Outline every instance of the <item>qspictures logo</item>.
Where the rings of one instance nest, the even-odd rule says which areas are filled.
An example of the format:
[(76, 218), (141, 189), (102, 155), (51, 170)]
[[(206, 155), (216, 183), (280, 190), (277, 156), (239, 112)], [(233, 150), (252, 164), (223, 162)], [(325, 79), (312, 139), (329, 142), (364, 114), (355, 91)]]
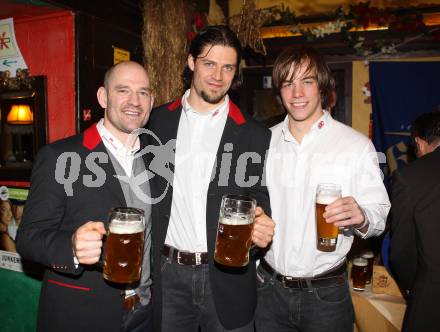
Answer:
[[(234, 160), (233, 155), (234, 147), (232, 143), (227, 143), (221, 148), (220, 161), (216, 157), (216, 153), (199, 153), (194, 161), (192, 156), (179, 156), (181, 161), (197, 164), (213, 164), (210, 182), (215, 179), (220, 187), (228, 187), (232, 179), (238, 187), (249, 188), (259, 184), (266, 186), (266, 176), (272, 179), (273, 184), (289, 187), (297, 182), (292, 180), (293, 173), (288, 169), (273, 174), (278, 168), (271, 167), (274, 163), (282, 165), (290, 165), (286, 161), (297, 156), (270, 150), (264, 156), (252, 151), (243, 152)], [(141, 163), (145, 161), (145, 171), (135, 175), (120, 174), (114, 175), (118, 180), (127, 184), (138, 199), (147, 204), (155, 204), (160, 202), (166, 195), (173, 182), (174, 176), (173, 167), (179, 167), (179, 162), (175, 166), (176, 139), (163, 143), (158, 136), (148, 129), (140, 128), (132, 133), (129, 139), (134, 141), (140, 134), (149, 136), (149, 142), (157, 143), (145, 146), (134, 155), (134, 160), (140, 158)], [(90, 152), (84, 161), (77, 152), (64, 152), (58, 157), (55, 172), (55, 180), (64, 187), (65, 194), (70, 197), (74, 195), (74, 184), (79, 180), (85, 187), (96, 188), (103, 186), (108, 176), (101, 165), (111, 162), (108, 154), (103, 152)], [(378, 174), (383, 181), (383, 175), (377, 165), (386, 162), (384, 154), (371, 151), (366, 158), (367, 163), (351, 175), (357, 177), (365, 186), (378, 184), (375, 180)], [(320, 165), (323, 160), (328, 160), (332, 172), (341, 179), (347, 179), (351, 173), (347, 171), (345, 166), (358, 159), (358, 153), (352, 153), (340, 154), (328, 153), (314, 155), (314, 160), (321, 160), (315, 165)], [(165, 184), (159, 193), (154, 197), (143, 189), (145, 184), (157, 177), (163, 178)], [(261, 164), (257, 168), (265, 171), (258, 175), (248, 172), (251, 164)], [(90, 173), (84, 175), (80, 178), (80, 170), (83, 162)], [(315, 179), (311, 176), (309, 180), (309, 185), (313, 184)], [(322, 173), (317, 171), (311, 175)], [(269, 164), (265, 165), (269, 158)], [(271, 158), (266, 157), (271, 154)], [(268, 174), (264, 173), (268, 170)]]

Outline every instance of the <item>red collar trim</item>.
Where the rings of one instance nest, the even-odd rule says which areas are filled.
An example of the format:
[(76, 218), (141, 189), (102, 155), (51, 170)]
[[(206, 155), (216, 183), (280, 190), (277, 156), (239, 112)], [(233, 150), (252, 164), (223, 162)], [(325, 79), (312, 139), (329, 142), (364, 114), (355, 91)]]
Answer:
[[(234, 104), (230, 99), (229, 101), (229, 108), (228, 115), (237, 125), (241, 125), (245, 123), (246, 121), (241, 111), (238, 107), (238, 106)], [(182, 105), (182, 100), (183, 99), (179, 98), (167, 106), (168, 111), (174, 111)]]
[(229, 102), (229, 109), (228, 116), (234, 120), (234, 121), (237, 125), (241, 125), (245, 123), (246, 121), (241, 111), (238, 106), (234, 104), (230, 99)]
[(95, 149), (98, 144), (102, 141), (101, 137), (97, 129), (97, 124), (95, 123), (85, 130), (83, 134), (83, 146), (87, 148), (87, 149), (91, 151)]
[(168, 105), (167, 109), (170, 111), (174, 111), (182, 105), (182, 99), (180, 98), (176, 100), (175, 101)]

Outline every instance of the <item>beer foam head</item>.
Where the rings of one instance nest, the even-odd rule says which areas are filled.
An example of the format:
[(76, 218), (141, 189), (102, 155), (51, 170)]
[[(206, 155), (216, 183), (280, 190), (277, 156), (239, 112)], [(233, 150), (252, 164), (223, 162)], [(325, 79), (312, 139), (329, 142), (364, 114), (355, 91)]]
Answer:
[(241, 225), (247, 225), (252, 223), (254, 221), (249, 219), (249, 216), (242, 216), (244, 217), (236, 216), (231, 216), (227, 217), (223, 217), (220, 219), (220, 223), (227, 225), (232, 225), (236, 226)]
[(353, 261), (353, 265), (358, 266), (366, 266), (368, 265), (368, 261), (366, 259), (359, 257), (358, 258), (354, 258)]
[(327, 205), (332, 203), (339, 198), (339, 196), (333, 195), (317, 195), (317, 196), (316, 200), (318, 204), (322, 204)]
[(140, 222), (130, 222), (113, 219), (111, 223), (109, 229), (111, 233), (116, 234), (132, 234), (136, 233), (143, 232), (144, 228), (143, 222), (139, 221)]
[(364, 258), (369, 259), (374, 257), (374, 253), (371, 251), (365, 251), (364, 253), (363, 251), (361, 257)]

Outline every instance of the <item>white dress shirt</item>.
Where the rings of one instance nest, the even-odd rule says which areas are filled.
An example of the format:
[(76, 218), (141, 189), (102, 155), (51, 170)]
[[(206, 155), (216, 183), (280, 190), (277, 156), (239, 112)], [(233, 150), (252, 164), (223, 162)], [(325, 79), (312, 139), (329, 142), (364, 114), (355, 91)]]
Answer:
[(229, 99), (227, 95), (222, 104), (215, 109), (205, 113), (200, 113), (193, 109), (187, 100), (189, 93), (189, 89), (182, 98), (182, 112), (179, 123), (176, 143), (175, 166), (173, 185), (173, 193), (170, 218), (165, 244), (184, 251), (195, 252), (207, 252), (206, 221), (206, 214), (207, 194), (219, 144), (226, 123), (229, 107)]
[(104, 119), (101, 119), (97, 124), (97, 129), (103, 141), (104, 145), (108, 151), (112, 154), (119, 163), (124, 170), (127, 176), (131, 177), (133, 163), (135, 154), (140, 148), (140, 144), (139, 137), (136, 137), (135, 143), (133, 148), (129, 148), (124, 145), (124, 142), (121, 142), (103, 125)]
[[(310, 277), (327, 271), (343, 262), (352, 245), (354, 232), (365, 238), (383, 233), (390, 204), (382, 179), (382, 175), (377, 163), (377, 155), (371, 141), (361, 133), (333, 119), (325, 110), (323, 115), (312, 127), (299, 144), (289, 130), (289, 118), (272, 128), (272, 135), (267, 164), (267, 183), (271, 201), (272, 217), (276, 224), (272, 247), (266, 255), (266, 259), (271, 266), (281, 274), (296, 277)], [(339, 234), (335, 252), (321, 252), (316, 247), (315, 194), (318, 183), (331, 183), (340, 184), (342, 188), (342, 197), (353, 196), (364, 212), (369, 223), (368, 231), (364, 234), (349, 227)]]

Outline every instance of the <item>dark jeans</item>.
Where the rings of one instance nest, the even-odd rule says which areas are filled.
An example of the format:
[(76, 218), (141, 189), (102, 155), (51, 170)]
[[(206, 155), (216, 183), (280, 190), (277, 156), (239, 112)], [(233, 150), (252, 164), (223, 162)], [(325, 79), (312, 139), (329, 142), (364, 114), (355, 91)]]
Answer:
[(198, 332), (199, 330), (203, 332), (254, 332), (254, 321), (241, 328), (230, 330), (226, 330), (219, 321), (213, 299), (209, 278), (208, 265), (190, 266), (179, 265), (162, 256), (161, 260), (162, 276), (162, 299), (163, 303), (162, 312), (162, 332)]
[(354, 321), (354, 312), (350, 294), (348, 282), (344, 284), (318, 288), (299, 289), (289, 288), (284, 288), (282, 284), (259, 266), (257, 270), (258, 304), (255, 319), (256, 332), (290, 332), (294, 331), (309, 332), (349, 332), (353, 331)]
[(144, 306), (140, 304), (142, 303), (137, 303), (134, 308), (130, 310), (126, 310), (123, 315), (123, 322), (121, 330), (123, 332), (153, 332), (153, 318), (152, 307), (151, 300), (148, 305)]

